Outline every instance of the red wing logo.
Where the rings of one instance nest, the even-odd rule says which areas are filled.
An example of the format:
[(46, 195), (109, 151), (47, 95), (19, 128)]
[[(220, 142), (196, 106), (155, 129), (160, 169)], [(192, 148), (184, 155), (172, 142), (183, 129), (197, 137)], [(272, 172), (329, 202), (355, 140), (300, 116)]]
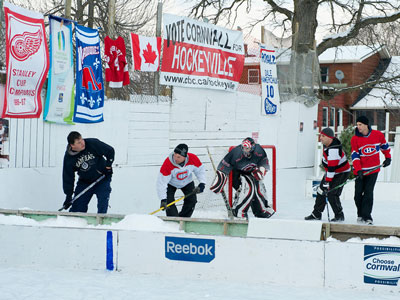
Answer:
[(376, 152), (376, 147), (373, 145), (368, 145), (364, 146), (361, 150), (361, 153), (365, 156), (370, 156), (374, 155), (377, 151)]
[(14, 58), (20, 61), (24, 61), (25, 60), (38, 51), (41, 45), (42, 39), (42, 35), (40, 29), (35, 33), (24, 32), (23, 34), (18, 34), (13, 37), (10, 43), (11, 45), (11, 53)]
[(188, 176), (188, 172), (186, 169), (186, 171), (178, 173), (177, 172), (176, 178), (179, 180), (183, 180), (187, 178)]

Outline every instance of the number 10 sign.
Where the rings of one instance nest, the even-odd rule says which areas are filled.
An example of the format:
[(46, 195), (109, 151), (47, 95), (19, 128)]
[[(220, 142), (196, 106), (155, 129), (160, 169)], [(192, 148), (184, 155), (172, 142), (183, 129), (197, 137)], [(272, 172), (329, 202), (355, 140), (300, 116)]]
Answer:
[(260, 68), (261, 76), (262, 98), (262, 114), (267, 115), (278, 115), (280, 99), (279, 96), (278, 83), (276, 63), (276, 52), (273, 48), (269, 49), (264, 46), (261, 46), (260, 55)]

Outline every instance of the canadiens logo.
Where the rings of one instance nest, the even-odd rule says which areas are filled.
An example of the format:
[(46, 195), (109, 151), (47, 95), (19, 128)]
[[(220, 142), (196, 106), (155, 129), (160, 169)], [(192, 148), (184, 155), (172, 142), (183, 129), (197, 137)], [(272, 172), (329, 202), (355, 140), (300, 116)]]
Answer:
[(23, 34), (18, 34), (13, 37), (10, 43), (11, 53), (14, 58), (20, 61), (24, 61), (37, 52), (38, 52), (42, 42), (42, 35), (40, 29), (35, 33), (24, 32)]
[(365, 146), (361, 149), (361, 151), (362, 155), (366, 156), (370, 156), (375, 154), (376, 152), (377, 154), (376, 147), (373, 145), (367, 145)]
[(188, 172), (186, 169), (186, 171), (178, 173), (177, 172), (176, 178), (179, 180), (183, 180), (187, 178), (188, 176)]

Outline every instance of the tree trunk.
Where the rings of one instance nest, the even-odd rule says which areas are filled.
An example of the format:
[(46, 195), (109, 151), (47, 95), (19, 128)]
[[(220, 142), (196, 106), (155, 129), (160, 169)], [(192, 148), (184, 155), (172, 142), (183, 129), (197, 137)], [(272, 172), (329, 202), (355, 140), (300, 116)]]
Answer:
[(291, 56), (290, 65), (290, 71), (286, 74), (284, 90), (285, 100), (296, 100), (304, 102), (309, 105), (314, 105), (318, 100), (315, 96), (314, 89), (318, 86), (319, 80), (319, 66), (315, 48), (315, 34), (317, 26), (317, 22), (316, 18), (318, 7), (318, 0), (294, 0), (293, 30), (292, 28), (293, 35)]

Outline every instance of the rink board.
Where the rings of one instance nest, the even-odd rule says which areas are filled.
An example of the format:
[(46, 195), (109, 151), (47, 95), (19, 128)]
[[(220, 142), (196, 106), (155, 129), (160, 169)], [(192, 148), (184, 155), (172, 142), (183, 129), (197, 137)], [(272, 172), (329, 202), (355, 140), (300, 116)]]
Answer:
[[(369, 284), (364, 282), (365, 263), (364, 258), (365, 245), (372, 245), (365, 242), (315, 241), (254, 237), (239, 237), (200, 235), (181, 233), (152, 232), (121, 230), (112, 230), (112, 252), (107, 251), (107, 230), (103, 229), (44, 227), (37, 227), (17, 225), (0, 225), (0, 236), (2, 243), (0, 250), (0, 267), (20, 267), (106, 270), (106, 261), (111, 258), (114, 270), (135, 274), (157, 274), (162, 276), (200, 278), (269, 284), (303, 286), (324, 286), (338, 288), (351, 288), (374, 289), (379, 288), (400, 292), (399, 286)], [(204, 261), (202, 255), (197, 255), (192, 261), (189, 245), (208, 243), (206, 254), (213, 254)], [(170, 247), (171, 240), (185, 241), (182, 245)], [(388, 245), (378, 241), (377, 246), (398, 248), (400, 245)], [(177, 252), (174, 257), (171, 257), (171, 250)], [(206, 246), (196, 246), (204, 250)]]

